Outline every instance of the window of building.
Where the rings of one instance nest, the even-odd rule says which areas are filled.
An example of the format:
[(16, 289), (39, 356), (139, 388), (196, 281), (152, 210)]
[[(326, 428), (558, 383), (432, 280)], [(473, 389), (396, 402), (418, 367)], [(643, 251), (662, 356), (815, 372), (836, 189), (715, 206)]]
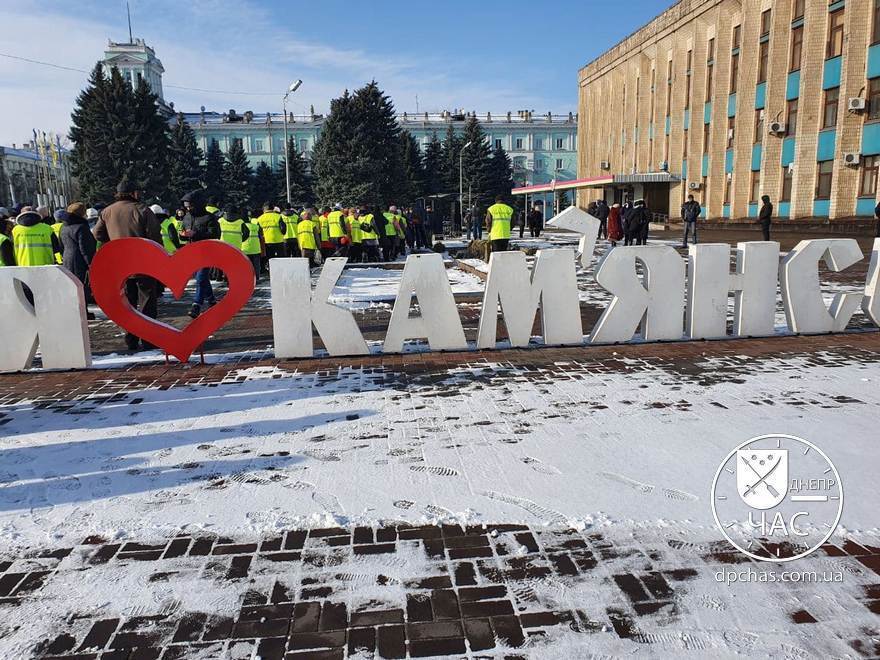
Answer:
[(708, 183), (707, 177), (703, 176), (701, 179), (701, 185), (702, 205), (707, 207), (709, 198)]
[(557, 138), (556, 141), (556, 149), (560, 150), (565, 149), (565, 142), (564, 138)]
[(300, 139), (299, 144), (299, 149), (301, 153), (306, 153), (308, 150), (308, 140), (306, 139)]
[(665, 116), (669, 116), (671, 112), (671, 105), (672, 91), (671, 87), (672, 83), (672, 62), (671, 60), (667, 62), (667, 78), (666, 101), (666, 105)]
[(769, 35), (771, 28), (771, 10), (769, 9), (762, 12), (761, 17), (761, 25), (760, 32), (761, 36)]
[(880, 43), (880, 0), (874, 0), (873, 21), (872, 40), (872, 44)]
[(789, 166), (784, 166), (782, 176), (782, 189), (780, 197), (780, 201), (790, 202), (793, 185), (793, 172)]
[(521, 138), (516, 138), (515, 141), (515, 149), (519, 150), (523, 149), (523, 139)]
[(760, 171), (751, 171), (750, 192), (750, 196), (749, 198), (750, 202), (757, 202), (759, 198), (760, 180)]
[(794, 136), (797, 130), (799, 103), (799, 99), (794, 99), (789, 101), (788, 100), (787, 113), (787, 136)]
[(833, 160), (819, 162), (818, 167), (816, 197), (818, 199), (830, 199), (832, 187), (833, 169)]
[(734, 144), (735, 138), (735, 117), (729, 117), (727, 127), (727, 149), (732, 149)]
[(790, 64), (789, 71), (798, 71), (801, 67), (803, 44), (803, 25), (802, 25), (791, 30), (791, 38)]
[(715, 41), (714, 37), (708, 40), (707, 55), (707, 61), (713, 61), (714, 59)]
[(862, 165), (859, 192), (859, 197), (875, 197), (877, 188), (878, 174), (880, 171), (880, 156), (867, 156), (862, 158)]
[(792, 19), (793, 21), (804, 17), (806, 0), (793, 0), (792, 5)]
[(688, 50), (687, 53), (686, 76), (686, 86), (684, 104), (684, 109), (689, 109), (690, 105), (692, 80), (692, 51)]
[(535, 170), (538, 171), (543, 171), (545, 166), (545, 163), (543, 159), (537, 159), (535, 162)]
[(868, 97), (867, 118), (869, 121), (880, 120), (880, 78), (875, 78), (868, 81)]
[(733, 94), (737, 92), (739, 67), (739, 54), (737, 53), (731, 56), (730, 84), (729, 93)]
[(688, 147), (688, 142), (689, 132), (686, 128), (683, 132), (683, 158), (687, 159)]
[(242, 146), (242, 138), (232, 138), (230, 147), (231, 146)]
[(704, 124), (703, 137), (703, 154), (708, 153), (709, 142), (710, 134), (710, 124)]
[(729, 173), (725, 175), (724, 198), (724, 204), (726, 205), (730, 204), (731, 195), (732, 175)]
[(706, 74), (706, 94), (705, 101), (708, 102), (712, 101), (713, 73), (714, 66), (708, 63)]
[(823, 120), (822, 127), (823, 129), (836, 127), (838, 117), (839, 95), (840, 89), (837, 87), (825, 91), (825, 95), (823, 111)]
[(754, 143), (759, 144), (763, 142), (764, 124), (764, 110), (756, 110), (755, 113), (754, 136)]
[(498, 138), (497, 137), (494, 141), (494, 145), (495, 149), (501, 149), (502, 147), (502, 140)]
[(843, 49), (844, 25), (844, 9), (839, 9), (829, 15), (829, 22), (826, 58), (830, 59), (842, 55)]
[(534, 136), (534, 148), (535, 150), (539, 150), (543, 149), (543, 138), (538, 136)]
[(741, 25), (737, 25), (733, 27), (732, 40), (732, 48), (739, 48), (741, 45)]
[(263, 152), (263, 140), (261, 139), (254, 139), (253, 142), (253, 151), (258, 153)]
[(756, 82), (761, 83), (766, 82), (769, 62), (769, 41), (765, 41), (759, 44), (758, 81)]

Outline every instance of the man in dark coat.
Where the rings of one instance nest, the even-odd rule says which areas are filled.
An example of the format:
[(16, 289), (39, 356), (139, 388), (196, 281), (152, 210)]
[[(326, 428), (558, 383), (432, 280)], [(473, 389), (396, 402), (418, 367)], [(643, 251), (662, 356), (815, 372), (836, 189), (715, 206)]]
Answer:
[(627, 246), (637, 244), (638, 238), (640, 234), (640, 207), (630, 205), (624, 209), (623, 214), (624, 245)]
[(540, 237), (541, 232), (543, 228), (544, 217), (543, 210), (543, 205), (536, 203), (528, 215), (528, 223), (530, 230), (531, 237), (536, 238)]
[(683, 248), (687, 248), (689, 232), (693, 232), (693, 243), (697, 245), (697, 222), (702, 210), (700, 204), (695, 200), (693, 195), (689, 194), (687, 200), (681, 207), (681, 215), (684, 225)]
[(600, 220), (600, 225), (597, 238), (603, 238), (607, 239), (608, 235), (607, 226), (607, 221), (610, 211), (610, 209), (604, 199), (601, 198), (595, 202), (595, 210), (594, 214), (596, 218)]
[[(88, 271), (96, 252), (96, 241), (89, 228), (85, 205), (79, 201), (67, 206), (67, 210), (60, 213), (63, 225), (60, 233), (62, 246), (63, 264), (84, 286), (86, 303), (93, 302), (88, 276)], [(87, 315), (90, 321), (94, 316), (90, 311)]]
[(758, 220), (761, 224), (763, 237), (764, 241), (770, 241), (770, 230), (771, 220), (774, 208), (768, 195), (763, 195), (761, 199), (763, 203), (758, 215)]
[[(220, 229), (216, 216), (205, 208), (206, 198), (203, 190), (195, 190), (183, 196), (182, 201), (187, 212), (183, 219), (183, 236), (191, 242), (220, 238)], [(197, 271), (195, 279), (196, 285), (195, 299), (189, 312), (191, 319), (200, 316), (202, 304), (206, 303), (210, 306), (216, 305), (216, 301), (211, 282), (211, 268), (207, 267)]]

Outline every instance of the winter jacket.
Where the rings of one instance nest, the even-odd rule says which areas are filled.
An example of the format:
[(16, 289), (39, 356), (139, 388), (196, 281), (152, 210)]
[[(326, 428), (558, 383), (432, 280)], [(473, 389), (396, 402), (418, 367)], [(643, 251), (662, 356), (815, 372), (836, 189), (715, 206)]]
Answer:
[(533, 209), (528, 215), (528, 226), (534, 228), (542, 228), (544, 219), (542, 212)]
[(691, 200), (682, 205), (681, 210), (681, 217), (686, 222), (695, 222), (699, 218), (701, 211), (701, 206), (697, 201)]
[[(17, 217), (15, 224), (28, 227), (30, 226), (34, 226), (40, 223), (49, 224), (35, 212), (25, 213)], [(51, 239), (53, 251), (58, 254), (62, 253), (63, 248), (61, 242), (56, 235), (52, 231)]]
[(599, 201), (596, 206), (595, 216), (601, 221), (605, 221), (609, 216), (610, 210), (608, 206), (604, 201)]
[(215, 215), (207, 210), (201, 191), (194, 191), (185, 195), (182, 201), (190, 203), (190, 208), (183, 219), (184, 234), (187, 239), (192, 242), (211, 239), (219, 239), (221, 235), (219, 223)]
[(610, 208), (607, 227), (608, 235), (608, 240), (617, 241), (623, 238), (623, 231), (621, 219), (621, 210), (620, 205), (616, 204)]
[(771, 220), (773, 212), (773, 204), (769, 202), (765, 202), (760, 209), (758, 217), (759, 221), (769, 223)]
[(66, 212), (61, 212), (61, 218), (63, 225), (61, 231), (61, 240), (63, 248), (63, 265), (82, 282), (86, 282), (86, 275), (96, 252), (96, 240), (90, 231), (87, 218)]
[(151, 210), (138, 202), (128, 199), (119, 200), (108, 206), (102, 211), (94, 229), (94, 238), (103, 243), (113, 240), (132, 237), (145, 238), (161, 244), (161, 234), (160, 223)]

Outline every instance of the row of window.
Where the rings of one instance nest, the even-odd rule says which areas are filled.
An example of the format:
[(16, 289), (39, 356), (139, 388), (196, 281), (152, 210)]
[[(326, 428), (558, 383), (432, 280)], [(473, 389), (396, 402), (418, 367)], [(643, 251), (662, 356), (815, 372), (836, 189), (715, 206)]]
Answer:
[[(880, 156), (868, 156), (862, 158), (858, 190), (858, 197), (876, 198), (878, 180), (880, 176)], [(818, 161), (815, 194), (815, 200), (827, 200), (831, 198), (834, 167), (834, 160)], [(782, 169), (782, 180), (779, 201), (790, 202), (792, 197), (793, 179), (793, 170), (785, 165)], [(760, 171), (752, 171), (750, 182), (750, 203), (757, 203), (759, 199), (760, 181)], [(726, 175), (724, 187), (724, 205), (730, 204), (732, 178)], [(704, 199), (708, 196), (706, 177), (701, 177)], [(687, 187), (683, 185), (683, 190), (686, 191)]]
[[(525, 169), (527, 166), (526, 156), (518, 156), (513, 159), (513, 166), (517, 169)], [(539, 158), (535, 160), (534, 172), (543, 172), (546, 167), (546, 163), (544, 159)], [(564, 159), (559, 158), (555, 160), (555, 166), (554, 171), (562, 171), (565, 169), (564, 164)]]
[[(535, 136), (533, 139), (533, 150), (540, 150), (544, 149), (544, 141), (542, 137)], [(556, 138), (553, 144), (555, 144), (555, 149), (560, 150), (564, 150), (568, 148), (566, 144), (567, 140), (566, 138)], [(524, 150), (525, 138), (515, 138), (513, 141), (513, 150)], [(503, 142), (501, 138), (494, 138), (494, 144), (496, 148), (500, 148), (503, 146)]]

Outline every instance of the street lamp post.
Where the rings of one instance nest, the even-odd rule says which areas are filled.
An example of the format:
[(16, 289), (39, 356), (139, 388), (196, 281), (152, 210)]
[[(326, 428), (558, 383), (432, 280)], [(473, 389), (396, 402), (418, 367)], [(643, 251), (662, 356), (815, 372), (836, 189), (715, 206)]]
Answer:
[(288, 132), (288, 117), (286, 105), (289, 95), (295, 92), (302, 84), (302, 80), (297, 80), (290, 84), (288, 89), (283, 98), (284, 130), (284, 142), (286, 185), (286, 194), (288, 209), (291, 204), (290, 163), (289, 143)]
[[(459, 205), (460, 221), (463, 222), (463, 178), (462, 159), (464, 150), (471, 146), (472, 142), (468, 141), (461, 149), (459, 155)], [(460, 230), (463, 229), (460, 225)]]

